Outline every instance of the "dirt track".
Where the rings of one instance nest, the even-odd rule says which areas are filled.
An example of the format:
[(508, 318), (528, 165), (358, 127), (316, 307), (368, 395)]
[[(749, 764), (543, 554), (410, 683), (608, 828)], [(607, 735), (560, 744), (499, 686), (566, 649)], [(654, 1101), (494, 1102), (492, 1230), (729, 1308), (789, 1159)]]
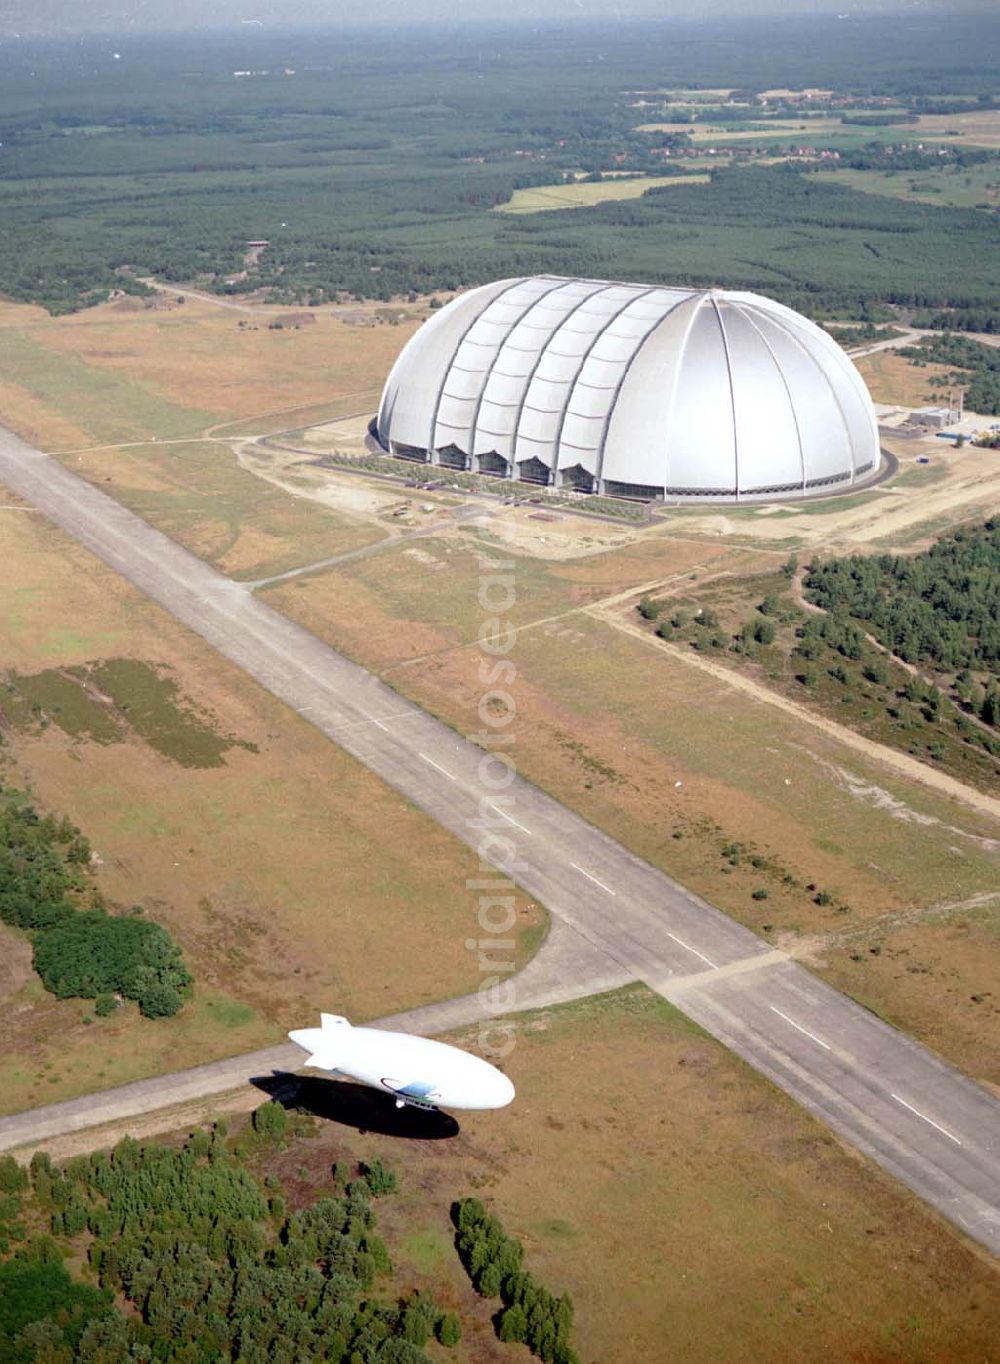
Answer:
[(759, 701), (776, 708), (862, 754), (877, 764), (930, 788), (994, 819), (1000, 819), (1000, 801), (897, 750), (868, 739), (722, 664), (716, 663), (692, 651), (665, 641), (627, 620), (604, 604), (586, 608), (588, 613), (645, 643), (648, 647), (660, 650)]

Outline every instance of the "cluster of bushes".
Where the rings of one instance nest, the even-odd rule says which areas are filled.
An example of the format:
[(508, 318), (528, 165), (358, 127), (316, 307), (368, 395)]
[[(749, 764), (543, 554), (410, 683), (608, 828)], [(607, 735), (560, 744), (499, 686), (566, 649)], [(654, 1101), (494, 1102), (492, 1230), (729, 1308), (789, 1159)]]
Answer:
[[(457, 1317), (439, 1310), (428, 1293), (413, 1293), (400, 1300), (380, 1303), (374, 1295), (377, 1281), (391, 1269), (387, 1247), (376, 1234), (369, 1179), (346, 1180), (335, 1193), (289, 1215), (276, 1177), (256, 1178), (234, 1156), (221, 1125), (212, 1131), (197, 1130), (180, 1149), (123, 1140), (112, 1152), (77, 1158), (58, 1168), (41, 1152), (30, 1163), (30, 1182), (10, 1159), (0, 1162), (0, 1192), (16, 1181), (13, 1197), (24, 1205), (24, 1223), (49, 1230), (30, 1239), (21, 1223), (18, 1248), (0, 1265), (0, 1364), (27, 1364), (30, 1360), (127, 1361), (241, 1360), (242, 1364), (294, 1364), (312, 1358), (354, 1364), (428, 1364), (423, 1347), (434, 1334), (443, 1344), (456, 1344), (461, 1334)], [(98, 1285), (79, 1283), (63, 1263), (84, 1253)]]
[(972, 373), (967, 382), (965, 402), (972, 411), (987, 415), (1000, 414), (1000, 350), (993, 346), (947, 332), (942, 335), (924, 338), (919, 345), (902, 348), (899, 353), (919, 366), (931, 362), (952, 366)]
[(458, 1202), (453, 1209), (458, 1251), (476, 1290), (484, 1297), (500, 1297), (504, 1305), (495, 1323), (501, 1341), (524, 1343), (547, 1364), (578, 1364), (578, 1356), (569, 1343), (574, 1308), (568, 1296), (555, 1297), (522, 1268), (523, 1248), (520, 1242), (506, 1234), (499, 1220), (487, 1212), (479, 1198), (466, 1198)]
[(114, 1009), (114, 995), (136, 1000), (145, 1017), (173, 1016), (182, 1006), (183, 992), (192, 981), (178, 948), (164, 928), (142, 918), (138, 907), (128, 916), (109, 915), (92, 887), (89, 907), (79, 907), (87, 887), (84, 869), (92, 859), (89, 843), (70, 821), (40, 814), (21, 794), (0, 785), (0, 920), (31, 934), (35, 967), (45, 987), (59, 998), (95, 998), (101, 1015)]
[[(636, 608), (658, 636), (704, 652), (730, 653), (761, 662), (771, 681), (793, 680), (830, 704), (853, 707), (854, 720), (863, 728), (872, 722), (878, 737), (934, 762), (945, 762), (964, 775), (971, 769), (995, 779), (1000, 740), (990, 729), (1000, 729), (1000, 680), (990, 656), (997, 646), (999, 575), (992, 566), (996, 550), (988, 524), (985, 535), (961, 530), (923, 556), (844, 559), (811, 567), (806, 577), (825, 612), (807, 616), (769, 582), (753, 613), (734, 628), (724, 626), (715, 608), (644, 596)], [(853, 617), (869, 614), (854, 598), (860, 583), (879, 582), (879, 563), (911, 580), (912, 594), (898, 609), (899, 636)], [(926, 656), (938, 669), (955, 668), (954, 680), (908, 675), (888, 654), (894, 653), (915, 664)], [(941, 621), (934, 611), (946, 597), (961, 621)], [(787, 580), (798, 571), (794, 555), (781, 570)], [(953, 562), (956, 553), (963, 566), (959, 571)], [(943, 557), (952, 567), (937, 566)]]

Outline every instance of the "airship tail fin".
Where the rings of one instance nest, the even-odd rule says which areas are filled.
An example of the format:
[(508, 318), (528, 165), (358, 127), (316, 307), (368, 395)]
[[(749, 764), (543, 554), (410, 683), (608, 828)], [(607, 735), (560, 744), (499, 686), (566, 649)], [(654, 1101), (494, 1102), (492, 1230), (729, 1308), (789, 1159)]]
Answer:
[(290, 1039), (310, 1054), (305, 1064), (320, 1069), (335, 1070), (342, 1055), (344, 1035), (352, 1026), (344, 1016), (321, 1013), (321, 1029), (305, 1029), (292, 1031), (288, 1034)]

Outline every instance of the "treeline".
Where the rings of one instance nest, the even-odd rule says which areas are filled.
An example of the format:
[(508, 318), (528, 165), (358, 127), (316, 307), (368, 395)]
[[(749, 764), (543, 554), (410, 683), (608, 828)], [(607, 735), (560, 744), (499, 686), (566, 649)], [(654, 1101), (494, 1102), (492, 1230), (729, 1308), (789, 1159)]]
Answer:
[(842, 168), (884, 170), (917, 170), (940, 169), (944, 167), (964, 167), (1000, 161), (996, 152), (974, 147), (966, 148), (933, 144), (918, 147), (908, 144), (906, 148), (879, 142), (870, 142), (859, 148), (841, 150), (838, 166)]
[(870, 321), (856, 326), (834, 327), (828, 328), (831, 336), (845, 349), (850, 349), (867, 342), (886, 340), (903, 334), (900, 328), (893, 327), (877, 326)]
[[(0, 1266), (0, 1364), (26, 1364), (35, 1360), (104, 1364), (122, 1361), (238, 1361), (242, 1364), (294, 1364), (321, 1359), (336, 1364), (429, 1364), (423, 1348), (434, 1335), (442, 1344), (456, 1344), (462, 1332), (456, 1315), (439, 1310), (428, 1293), (417, 1292), (395, 1301), (380, 1301), (377, 1288), (391, 1268), (388, 1249), (377, 1233), (372, 1188), (367, 1176), (339, 1166), (335, 1191), (291, 1213), (276, 1175), (260, 1180), (245, 1167), (221, 1123), (211, 1131), (197, 1130), (181, 1148), (122, 1139), (112, 1152), (77, 1158), (58, 1167), (42, 1152), (32, 1158), (28, 1178), (9, 1156), (0, 1160), (0, 1211), (7, 1210), (5, 1260)], [(275, 1137), (259, 1133), (274, 1126), (268, 1118), (235, 1144), (245, 1156), (273, 1150)], [(81, 1282), (69, 1266), (84, 1260), (92, 1282)]]
[(918, 345), (900, 349), (900, 354), (918, 364), (932, 362), (972, 372), (965, 390), (965, 403), (972, 411), (986, 415), (1000, 414), (1000, 349), (968, 338), (948, 333), (943, 335), (922, 339)]
[(497, 1332), (501, 1341), (526, 1343), (533, 1353), (548, 1364), (579, 1364), (579, 1357), (569, 1344), (574, 1308), (568, 1296), (555, 1297), (522, 1268), (523, 1248), (520, 1242), (506, 1234), (498, 1218), (488, 1213), (479, 1198), (465, 1198), (453, 1207), (453, 1219), (457, 1228), (457, 1248), (477, 1292), (485, 1298), (501, 1298), (503, 1305), (497, 1321)]
[(173, 1016), (182, 1006), (184, 994), (192, 979), (183, 962), (179, 949), (162, 926), (146, 920), (137, 906), (127, 915), (109, 915), (95, 886), (88, 883), (85, 873), (92, 857), (89, 842), (69, 820), (41, 814), (21, 793), (0, 784), (0, 920), (29, 934), (33, 943), (34, 966), (47, 990), (61, 998), (94, 998), (98, 1015), (114, 1011), (116, 995), (137, 1001), (144, 1017)]
[(1000, 308), (987, 306), (978, 307), (915, 312), (912, 317), (913, 326), (944, 331), (954, 330), (966, 332), (996, 333), (1000, 331)]
[(810, 600), (827, 610), (845, 612), (864, 623), (885, 646), (908, 663), (925, 663), (944, 671), (963, 670), (984, 673), (995, 679), (1000, 672), (1000, 520), (988, 520), (982, 528), (957, 528), (924, 552), (912, 556), (858, 555), (812, 563), (803, 582)]

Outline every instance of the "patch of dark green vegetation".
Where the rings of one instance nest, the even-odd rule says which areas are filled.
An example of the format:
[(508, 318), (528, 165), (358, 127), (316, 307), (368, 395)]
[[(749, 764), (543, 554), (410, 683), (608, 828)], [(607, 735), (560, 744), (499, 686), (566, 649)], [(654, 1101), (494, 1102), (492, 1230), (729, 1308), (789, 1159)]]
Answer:
[(123, 728), (109, 707), (94, 697), (70, 671), (63, 669), (48, 669), (31, 675), (20, 674), (12, 676), (4, 685), (0, 700), (0, 715), (15, 728), (27, 729), (36, 724), (54, 723), (72, 738), (87, 738), (102, 744), (120, 742), (124, 736)]
[(868, 343), (888, 340), (903, 334), (899, 328), (879, 326), (869, 322), (861, 325), (829, 327), (830, 333), (839, 344), (847, 350)]
[(642, 598), (637, 609), (659, 636), (702, 652), (738, 656), (770, 684), (801, 700), (819, 705), (839, 722), (980, 785), (993, 786), (1000, 777), (1000, 690), (997, 685), (999, 575), (994, 565), (996, 530), (957, 531), (922, 556), (858, 556), (811, 566), (804, 581), (823, 614), (806, 612), (793, 601), (787, 587), (799, 568), (793, 556), (783, 571), (733, 583), (716, 584), (685, 597)]
[(1000, 415), (1000, 348), (950, 333), (923, 338), (918, 345), (903, 348), (898, 352), (919, 367), (931, 362), (953, 367), (954, 372), (946, 376), (936, 376), (930, 381), (933, 386), (945, 388), (957, 384), (965, 388), (965, 403), (974, 412), (986, 415)]
[(251, 1129), (229, 1141), (224, 1124), (194, 1132), (180, 1148), (125, 1139), (110, 1151), (56, 1165), (42, 1152), (33, 1156), (28, 1175), (8, 1156), (0, 1160), (0, 1200), (7, 1215), (0, 1267), (0, 1364), (25, 1364), (40, 1359), (95, 1364), (111, 1361), (242, 1361), (248, 1364), (292, 1364), (319, 1359), (346, 1364), (428, 1364), (427, 1342), (456, 1345), (462, 1336), (459, 1319), (422, 1290), (393, 1301), (382, 1287), (391, 1267), (388, 1248), (378, 1234), (373, 1200), (395, 1189), (395, 1175), (376, 1160), (357, 1173), (339, 1164), (332, 1187), (291, 1210), (279, 1177), (269, 1168), (289, 1137), (306, 1135), (309, 1119), (290, 1119), (281, 1106), (271, 1101), (256, 1112)]
[(106, 744), (125, 741), (130, 732), (162, 755), (186, 768), (207, 768), (223, 766), (226, 752), (234, 746), (257, 752), (253, 744), (219, 733), (208, 716), (184, 697), (166, 667), (135, 659), (120, 658), (100, 662), (42, 671), (31, 675), (10, 674), (0, 694), (0, 720), (20, 729), (55, 724), (71, 737)]
[(137, 1001), (141, 1012), (149, 1018), (174, 1015), (182, 1006), (184, 993), (192, 979), (184, 965), (179, 949), (163, 927), (145, 919), (137, 906), (127, 915), (109, 914), (96, 887), (87, 878), (92, 853), (88, 841), (69, 820), (42, 814), (19, 792), (0, 785), (0, 920), (29, 934), (34, 946), (34, 966), (47, 990), (61, 998), (95, 998), (98, 1016), (114, 1011), (118, 997)]
[(499, 1219), (489, 1213), (478, 1198), (470, 1197), (457, 1201), (452, 1211), (457, 1232), (456, 1243), (459, 1254), (477, 1292), (485, 1298), (500, 1298), (503, 1305), (495, 1324), (500, 1341), (524, 1343), (547, 1364), (579, 1364), (579, 1356), (569, 1343), (573, 1320), (573, 1304), (568, 1295), (555, 1297), (523, 1267), (523, 1245), (517, 1240), (507, 1235)]
[(99, 663), (91, 669), (90, 676), (94, 684), (112, 700), (139, 736), (152, 748), (184, 767), (205, 768), (222, 766), (225, 752), (236, 745), (256, 752), (254, 745), (219, 734), (206, 716), (181, 697), (179, 686), (164, 669), (136, 659), (121, 658)]
[[(918, 111), (920, 98), (949, 97), (969, 83), (969, 55), (996, 48), (996, 18), (984, 14), (896, 19), (783, 16), (768, 20), (671, 20), (555, 27), (396, 29), (389, 44), (380, 33), (336, 29), (143, 38), (130, 34), (118, 62), (103, 39), (6, 44), (0, 54), (0, 201), (8, 245), (0, 261), (0, 291), (60, 311), (87, 305), (116, 288), (143, 294), (143, 274), (174, 282), (197, 279), (220, 292), (263, 290), (276, 300), (315, 304), (346, 295), (385, 299), (538, 272), (757, 288), (816, 315), (879, 317), (892, 302), (925, 308), (993, 308), (991, 215), (894, 201), (767, 170), (721, 173), (707, 186), (680, 186), (625, 204), (517, 217), (491, 212), (521, 186), (550, 183), (576, 171), (680, 174), (699, 149), (685, 132), (639, 132), (636, 91), (662, 90), (671, 83), (739, 86), (750, 108), (702, 113), (763, 128), (758, 156), (771, 144), (784, 152), (802, 140), (799, 131), (768, 129), (766, 118), (789, 110), (761, 108), (757, 92), (771, 87), (832, 86), (852, 96), (835, 133), (809, 133), (809, 145), (855, 155), (898, 156), (914, 135), (896, 120)], [(976, 91), (989, 108), (1000, 84), (996, 71), (983, 61), (976, 66)], [(942, 164), (937, 149), (909, 148), (919, 164)], [(246, 261), (249, 240), (268, 241), (258, 261)], [(955, 162), (973, 151), (947, 146), (943, 158)], [(886, 94), (903, 109), (886, 115)]]
[(1000, 674), (1000, 519), (991, 519), (980, 527), (958, 527), (923, 552), (913, 555), (857, 555), (812, 563), (803, 583), (809, 599), (827, 611), (840, 610), (864, 622), (883, 644), (906, 662), (929, 664), (940, 671), (971, 670), (990, 675), (994, 682)]

